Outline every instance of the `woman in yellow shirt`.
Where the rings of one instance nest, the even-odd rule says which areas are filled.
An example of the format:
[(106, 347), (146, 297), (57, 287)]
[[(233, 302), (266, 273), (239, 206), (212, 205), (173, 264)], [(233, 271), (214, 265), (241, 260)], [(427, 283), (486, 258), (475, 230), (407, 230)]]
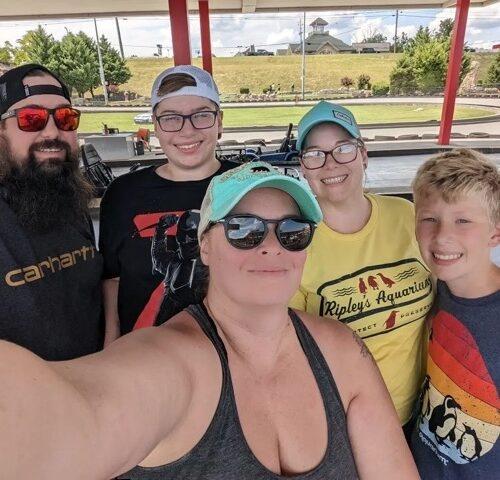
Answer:
[(414, 233), (414, 212), (412, 203), (404, 199), (364, 193), (363, 184), (368, 161), (367, 152), (354, 117), (350, 111), (336, 104), (322, 101), (307, 113), (299, 123), (297, 146), (300, 152), (302, 172), (318, 200), (324, 217), (308, 250), (308, 255), (300, 287), (291, 302), (292, 307), (322, 316), (335, 318), (348, 325), (362, 337), (377, 362), (390, 393), (403, 426), (409, 423), (413, 404), (419, 387), (422, 371), (421, 350), (425, 317), (431, 306), (433, 298), (433, 288), (429, 273), (420, 256)]

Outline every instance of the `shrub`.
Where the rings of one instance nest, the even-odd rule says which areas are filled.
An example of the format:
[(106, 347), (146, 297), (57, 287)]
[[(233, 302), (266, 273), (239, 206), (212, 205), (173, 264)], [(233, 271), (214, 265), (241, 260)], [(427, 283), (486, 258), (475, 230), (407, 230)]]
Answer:
[(240, 87), (240, 94), (250, 94), (250, 89), (247, 87)]
[(377, 83), (372, 85), (372, 91), (373, 95), (378, 96), (384, 96), (388, 94), (390, 89), (389, 85), (385, 83)]
[(346, 76), (346, 77), (341, 78), (340, 82), (342, 86), (347, 87), (349, 87), (353, 86), (354, 82), (352, 78)]
[[(428, 31), (421, 29), (411, 44), (405, 51), (402, 58), (397, 63), (390, 76), (390, 85), (391, 93), (400, 94), (408, 94), (418, 90), (424, 93), (434, 93), (443, 89), (445, 83), (450, 49), (450, 38), (446, 35), (437, 34), (433, 36)], [(471, 68), (471, 55), (465, 51), (462, 59), (460, 75), (460, 83)]]
[(368, 90), (371, 88), (370, 77), (369, 75), (365, 74), (361, 74), (358, 78), (358, 90)]
[(417, 84), (414, 70), (407, 57), (400, 59), (390, 75), (390, 90), (391, 94), (409, 94), (414, 93), (417, 89)]
[(495, 58), (494, 60), (488, 69), (487, 74), (487, 82), (492, 85), (496, 84), (500, 84), (500, 53), (498, 53)]

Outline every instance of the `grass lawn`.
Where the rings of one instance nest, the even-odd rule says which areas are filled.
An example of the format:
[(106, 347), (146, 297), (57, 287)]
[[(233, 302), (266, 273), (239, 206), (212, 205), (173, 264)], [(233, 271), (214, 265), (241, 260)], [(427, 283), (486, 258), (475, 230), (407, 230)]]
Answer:
[[(238, 94), (241, 87), (249, 87), (252, 94), (260, 94), (264, 88), (271, 84), (280, 85), (282, 93), (290, 92), (292, 83), (297, 93), (301, 87), (301, 55), (296, 55), (284, 56), (254, 57), (218, 57), (213, 59), (214, 77), (222, 94)], [(372, 83), (389, 83), (389, 74), (402, 54), (386, 54), (360, 54), (312, 55), (306, 57), (306, 90), (316, 92), (323, 89), (340, 88), (340, 78), (347, 76), (356, 82), (359, 74), (369, 74)], [(133, 91), (143, 96), (150, 96), (150, 89), (156, 75), (162, 70), (173, 65), (173, 59), (157, 58), (129, 58), (127, 63), (133, 75), (128, 83), (120, 86), (121, 90)], [(478, 80), (484, 80), (488, 68), (496, 55), (492, 53), (472, 53), (472, 59), (480, 63)], [(201, 67), (201, 59), (195, 58), (192, 62)]]
[[(437, 105), (413, 104), (373, 104), (369, 105), (350, 105), (349, 108), (353, 113), (360, 124), (386, 123), (397, 122), (439, 120), (441, 116), (441, 107)], [(301, 118), (311, 107), (271, 107), (269, 108), (239, 108), (229, 109), (224, 112), (224, 126), (229, 127), (256, 126), (285, 126), (290, 122), (297, 124)], [(116, 112), (104, 113), (95, 113), (83, 112), (78, 132), (83, 133), (98, 132), (102, 131), (102, 124), (106, 123), (109, 127), (116, 127), (123, 131), (136, 131), (140, 126), (133, 123), (133, 118), (137, 113)], [(456, 106), (454, 119), (467, 119), (494, 115), (491, 110), (473, 107)], [(151, 130), (152, 125), (148, 125)]]

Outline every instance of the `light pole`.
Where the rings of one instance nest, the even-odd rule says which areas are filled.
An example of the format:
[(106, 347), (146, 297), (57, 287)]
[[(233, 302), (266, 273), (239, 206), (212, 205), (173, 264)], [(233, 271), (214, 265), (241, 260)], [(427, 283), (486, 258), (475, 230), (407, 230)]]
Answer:
[(118, 18), (119, 17), (115, 17), (115, 21), (116, 25), (118, 38), (121, 56), (123, 61), (125, 59), (122, 41), (121, 36), (120, 28)]
[(94, 18), (94, 22), (96, 35), (97, 48), (98, 54), (99, 67), (101, 83), (103, 88), (105, 105), (108, 105), (108, 95), (105, 77), (101, 51), (100, 46), (97, 25), (96, 18)]
[(398, 20), (398, 16), (399, 12), (400, 11), (396, 10), (395, 29), (394, 42), (394, 46), (393, 50), (395, 54), (397, 51), (397, 42)]

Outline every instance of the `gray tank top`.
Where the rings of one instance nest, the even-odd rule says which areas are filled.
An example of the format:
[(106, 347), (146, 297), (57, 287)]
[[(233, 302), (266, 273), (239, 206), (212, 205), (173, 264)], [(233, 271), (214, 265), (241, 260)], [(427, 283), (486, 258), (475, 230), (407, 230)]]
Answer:
[(317, 382), (325, 407), (328, 432), (328, 442), (325, 456), (316, 468), (308, 472), (290, 477), (281, 476), (270, 471), (259, 462), (252, 452), (244, 436), (238, 415), (228, 362), (227, 352), (214, 323), (204, 306), (200, 304), (191, 306), (186, 309), (197, 321), (204, 332), (214, 345), (220, 358), (223, 376), (220, 399), (213, 418), (207, 430), (199, 442), (186, 455), (169, 464), (153, 467), (137, 467), (117, 478), (125, 480), (199, 480), (272, 480), (288, 478), (310, 480), (344, 480), (359, 479), (356, 468), (347, 432), (346, 417), (335, 382), (324, 358), (315, 341), (298, 316), (290, 309), (289, 314), (301, 345)]

